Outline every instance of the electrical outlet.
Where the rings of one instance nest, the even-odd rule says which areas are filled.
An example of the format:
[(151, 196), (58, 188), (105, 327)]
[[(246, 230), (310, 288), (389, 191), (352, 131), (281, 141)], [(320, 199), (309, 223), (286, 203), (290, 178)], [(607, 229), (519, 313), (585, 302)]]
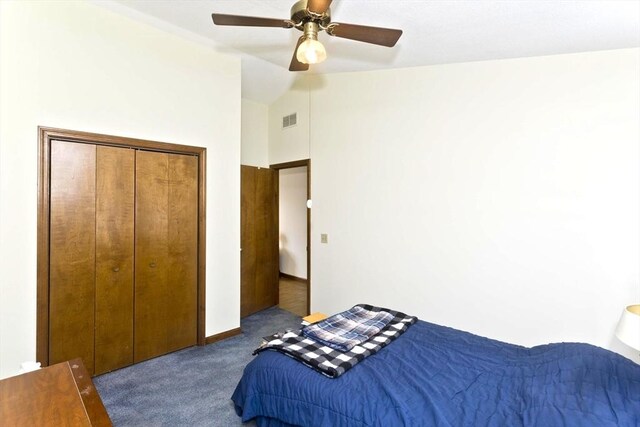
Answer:
[(326, 243), (324, 244), (328, 243), (328, 234), (321, 234), (321, 243)]

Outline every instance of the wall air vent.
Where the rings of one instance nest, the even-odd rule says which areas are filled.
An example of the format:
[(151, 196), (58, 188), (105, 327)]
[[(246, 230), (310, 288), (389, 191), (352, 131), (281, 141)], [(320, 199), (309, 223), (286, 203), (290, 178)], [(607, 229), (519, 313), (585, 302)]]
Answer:
[(283, 129), (291, 127), (296, 125), (297, 123), (297, 113), (294, 113), (283, 117), (282, 127)]

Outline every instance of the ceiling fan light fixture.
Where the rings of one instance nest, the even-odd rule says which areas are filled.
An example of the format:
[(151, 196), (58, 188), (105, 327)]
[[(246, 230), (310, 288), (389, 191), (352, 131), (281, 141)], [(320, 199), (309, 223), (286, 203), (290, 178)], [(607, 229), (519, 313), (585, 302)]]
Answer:
[(306, 64), (316, 64), (321, 62), (325, 60), (327, 56), (325, 47), (319, 41), (312, 39), (306, 39), (298, 48), (296, 53), (296, 57), (299, 62)]
[(320, 27), (318, 23), (314, 21), (308, 21), (304, 23), (304, 34), (305, 40), (301, 43), (296, 51), (296, 57), (299, 62), (306, 64), (314, 64), (322, 62), (326, 59), (326, 51), (323, 45), (318, 40), (318, 34)]

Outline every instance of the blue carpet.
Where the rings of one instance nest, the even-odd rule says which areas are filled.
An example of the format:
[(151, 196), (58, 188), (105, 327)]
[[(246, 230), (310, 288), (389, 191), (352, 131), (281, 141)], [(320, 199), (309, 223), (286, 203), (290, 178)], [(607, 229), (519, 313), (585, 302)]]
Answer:
[[(300, 318), (289, 312), (274, 307), (245, 318), (241, 321), (242, 334), (217, 343), (201, 347), (192, 347), (93, 378), (96, 387), (115, 426), (243, 426), (235, 412), (230, 397), (241, 377), (244, 368), (252, 359), (251, 352), (260, 345), (262, 337), (287, 328), (300, 328)], [(248, 422), (245, 426), (255, 425)]]

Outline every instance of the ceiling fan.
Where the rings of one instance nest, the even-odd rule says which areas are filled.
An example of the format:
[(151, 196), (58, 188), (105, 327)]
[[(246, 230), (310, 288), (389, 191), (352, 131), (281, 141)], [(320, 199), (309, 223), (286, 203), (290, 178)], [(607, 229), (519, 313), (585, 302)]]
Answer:
[(213, 23), (217, 25), (240, 26), (295, 28), (305, 33), (298, 40), (289, 68), (290, 71), (305, 71), (309, 69), (309, 65), (321, 62), (326, 59), (326, 51), (324, 47), (318, 40), (318, 33), (323, 30), (332, 36), (390, 47), (394, 46), (402, 34), (402, 30), (341, 23), (331, 22), (330, 9), (331, 0), (299, 0), (291, 7), (291, 19), (280, 19), (233, 15), (212, 13)]

